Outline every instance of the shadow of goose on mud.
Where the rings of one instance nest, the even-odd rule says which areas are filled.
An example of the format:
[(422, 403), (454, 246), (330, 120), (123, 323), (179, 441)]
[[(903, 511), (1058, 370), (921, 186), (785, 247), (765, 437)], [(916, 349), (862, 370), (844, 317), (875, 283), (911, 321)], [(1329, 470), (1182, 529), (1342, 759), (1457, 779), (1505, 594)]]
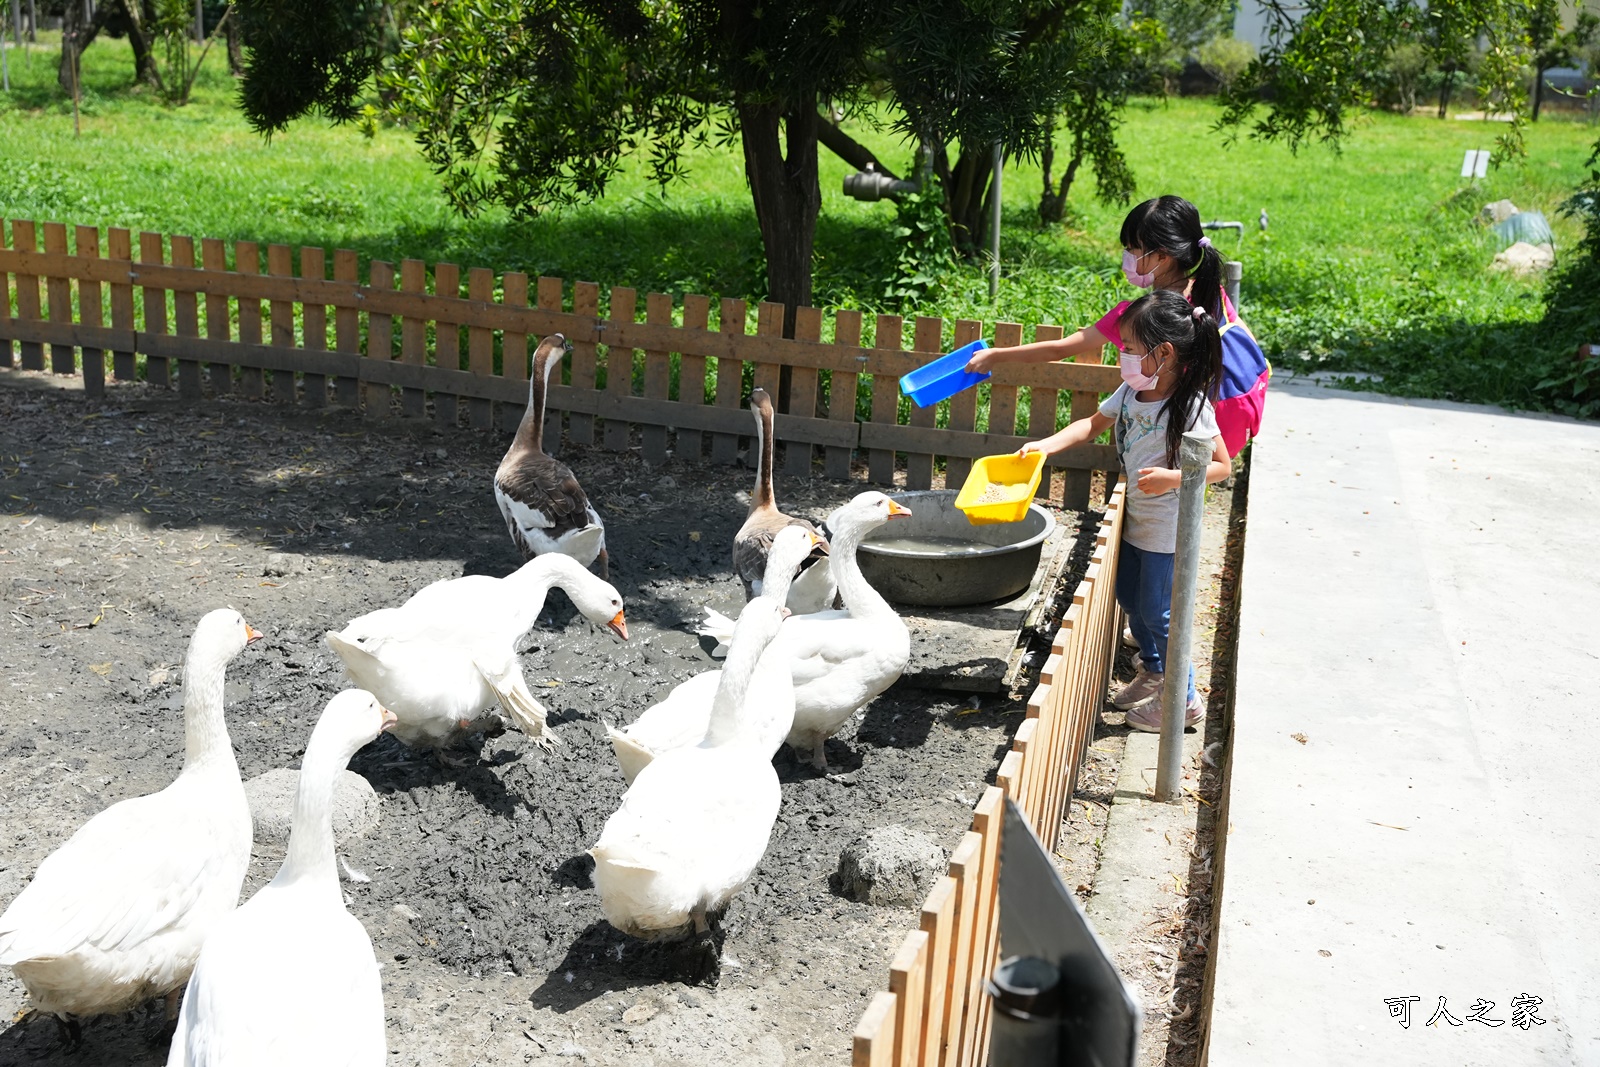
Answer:
[(574, 939), (563, 958), (532, 993), (529, 1002), (536, 1008), (549, 1008), (559, 1014), (567, 1013), (607, 994), (647, 986), (677, 983), (715, 988), (720, 976), (720, 962), (727, 933), (715, 916), (710, 920), (714, 961), (703, 943), (691, 937), (673, 941), (648, 942), (633, 938), (602, 920), (590, 924)]
[(93, 1017), (81, 1021), (81, 1044), (70, 1049), (53, 1018), (34, 1013), (13, 1022), (0, 1035), (0, 1067), (100, 1067), (114, 1064), (118, 1067), (161, 1067), (166, 1063), (170, 1041), (170, 1026), (166, 1023), (164, 1003), (159, 999), (150, 1005), (124, 1014)]

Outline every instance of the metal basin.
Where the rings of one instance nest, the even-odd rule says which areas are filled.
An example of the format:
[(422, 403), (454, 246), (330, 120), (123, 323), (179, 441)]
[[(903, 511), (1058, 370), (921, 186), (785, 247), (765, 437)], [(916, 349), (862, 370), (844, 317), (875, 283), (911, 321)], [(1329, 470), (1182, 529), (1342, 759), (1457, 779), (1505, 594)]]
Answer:
[(1011, 597), (1028, 588), (1040, 559), (1043, 544), (1056, 525), (1052, 515), (1035, 503), (1022, 520), (1014, 523), (972, 525), (954, 505), (957, 490), (894, 493), (892, 498), (912, 511), (912, 518), (896, 519), (873, 531), (859, 547), (857, 558), (862, 574), (886, 599), (899, 604), (923, 606), (954, 606), (994, 602)]

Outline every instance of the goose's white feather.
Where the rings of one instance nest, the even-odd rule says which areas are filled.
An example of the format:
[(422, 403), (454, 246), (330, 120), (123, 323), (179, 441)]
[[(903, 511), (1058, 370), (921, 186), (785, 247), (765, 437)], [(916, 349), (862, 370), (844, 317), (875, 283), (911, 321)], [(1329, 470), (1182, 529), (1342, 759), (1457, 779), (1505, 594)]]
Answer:
[(330, 701), (309, 741), (297, 793), (288, 857), (273, 881), (220, 923), (206, 941), (189, 983), (168, 1058), (168, 1067), (278, 1067), (303, 1064), (345, 1067), (381, 1067), (387, 1058), (380, 975), (369, 936), (344, 907), (334, 860), (331, 807), (334, 779), (356, 750), (379, 733), (387, 717), (369, 692), (346, 689)]
[(160, 792), (119, 802), (94, 816), (41, 864), (32, 881), (0, 916), (0, 964), (11, 966), (39, 1010), (64, 1015), (87, 1015), (124, 1011), (183, 985), (208, 934), (236, 905), (251, 853), (252, 822), (222, 712), (223, 669), (254, 634), (236, 612), (224, 609), (208, 614), (198, 626), (185, 663), (186, 760), (178, 779)]
[(325, 634), (328, 645), (339, 655), (352, 682), (374, 694), (400, 719), (393, 733), (410, 746), (446, 746), (462, 734), (492, 724), (496, 704), (532, 739), (547, 747), (556, 742), (546, 725), (546, 712), (527, 687), (514, 644), (536, 622), (551, 586), (562, 588), (588, 619), (607, 626), (621, 613), (621, 598), (614, 588), (565, 554), (539, 555), (506, 579), (475, 575), (432, 583), (398, 608), (381, 609), (354, 619), (341, 631)]

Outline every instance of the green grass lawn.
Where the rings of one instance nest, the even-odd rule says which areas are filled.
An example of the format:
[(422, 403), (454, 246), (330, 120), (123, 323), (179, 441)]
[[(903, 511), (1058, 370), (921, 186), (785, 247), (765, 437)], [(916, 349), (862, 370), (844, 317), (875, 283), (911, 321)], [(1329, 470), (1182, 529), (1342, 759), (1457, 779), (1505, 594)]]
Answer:
[[(354, 248), (366, 259), (418, 258), (669, 291), (759, 297), (764, 287), (761, 249), (737, 150), (694, 153), (688, 179), (662, 194), (633, 171), (621, 176), (603, 202), (518, 223), (499, 210), (466, 220), (451, 214), (404, 130), (386, 127), (372, 139), (313, 120), (265, 142), (238, 117), (224, 57), (214, 49), (188, 107), (170, 109), (133, 82), (127, 42), (102, 38), (83, 57), (82, 136), (74, 136), (71, 103), (55, 84), (55, 48), (10, 52), (13, 93), (0, 99), (0, 215), (235, 239)], [(1244, 221), (1246, 236), (1214, 235), (1221, 251), (1244, 262), (1244, 313), (1276, 362), (1381, 375), (1367, 386), (1405, 394), (1544, 406), (1534, 388), (1548, 366), (1588, 338), (1542, 333), (1543, 279), (1515, 279), (1486, 269), (1497, 246), (1473, 219), (1482, 203), (1504, 197), (1549, 215), (1562, 250), (1576, 243), (1578, 228), (1553, 210), (1581, 179), (1596, 128), (1549, 114), (1528, 134), (1529, 158), (1472, 185), (1457, 177), (1464, 150), (1491, 146), (1496, 130), (1482, 122), (1369, 113), (1339, 154), (1318, 146), (1299, 153), (1242, 139), (1230, 148), (1212, 127), (1219, 112), (1210, 100), (1135, 101), (1120, 134), (1145, 196), (1176, 192), (1198, 203), (1205, 218)], [(902, 308), (884, 297), (898, 250), (892, 205), (855, 203), (839, 191), (848, 166), (822, 152), (823, 213), (817, 238), (815, 303), (825, 306), (1081, 326), (1130, 292), (1120, 279), (1117, 234), (1125, 208), (1094, 201), (1092, 175), (1083, 173), (1069, 200), (1069, 224), (1042, 231), (1037, 222), (1038, 168), (1021, 162), (1006, 171), (1000, 297), (991, 303), (982, 264), (950, 268), (920, 306)], [(911, 150), (883, 131), (854, 129), (889, 164), (906, 168)], [(1263, 234), (1255, 222), (1264, 207), (1272, 220)]]

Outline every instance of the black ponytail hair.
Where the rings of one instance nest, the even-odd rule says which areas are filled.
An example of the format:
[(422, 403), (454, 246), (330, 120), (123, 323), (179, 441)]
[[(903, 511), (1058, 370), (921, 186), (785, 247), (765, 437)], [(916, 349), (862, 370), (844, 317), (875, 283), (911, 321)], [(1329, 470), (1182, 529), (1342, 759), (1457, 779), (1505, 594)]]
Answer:
[(1178, 469), (1181, 441), (1203, 402), (1214, 397), (1221, 380), (1222, 358), (1219, 326), (1215, 317), (1201, 305), (1192, 305), (1175, 291), (1156, 290), (1131, 303), (1120, 324), (1124, 332), (1132, 332), (1148, 353), (1164, 343), (1170, 343), (1174, 351), (1172, 365), (1161, 374), (1176, 373), (1176, 384), (1160, 410), (1166, 421), (1167, 468)]
[(1159, 251), (1173, 258), (1192, 283), (1190, 297), (1197, 306), (1203, 306), (1218, 322), (1223, 318), (1221, 257), (1205, 238), (1198, 211), (1192, 203), (1179, 196), (1167, 195), (1140, 203), (1126, 215), (1119, 237), (1124, 248), (1137, 248), (1144, 252)]

